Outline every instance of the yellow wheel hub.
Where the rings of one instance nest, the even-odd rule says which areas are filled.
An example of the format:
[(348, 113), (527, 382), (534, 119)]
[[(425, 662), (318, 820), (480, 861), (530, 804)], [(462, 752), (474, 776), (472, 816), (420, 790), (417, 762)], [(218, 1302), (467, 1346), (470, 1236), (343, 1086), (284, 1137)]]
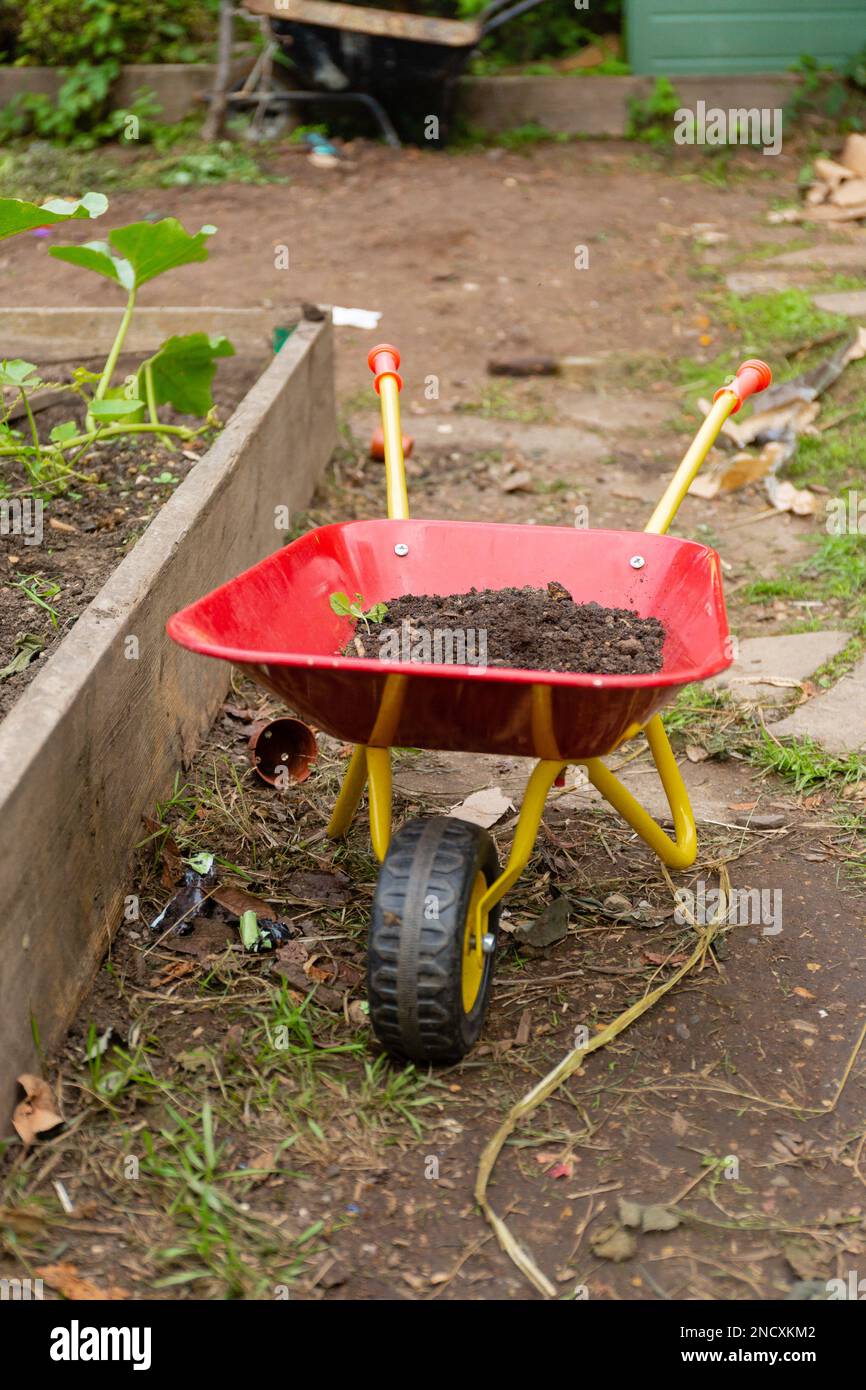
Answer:
[(464, 933), (462, 961), (462, 1000), (464, 1012), (469, 1015), (475, 1005), (480, 992), (484, 974), (485, 960), (482, 943), (488, 925), (488, 911), (482, 911), (480, 906), (487, 889), (487, 883), (483, 873), (479, 871), (476, 876), (468, 909)]

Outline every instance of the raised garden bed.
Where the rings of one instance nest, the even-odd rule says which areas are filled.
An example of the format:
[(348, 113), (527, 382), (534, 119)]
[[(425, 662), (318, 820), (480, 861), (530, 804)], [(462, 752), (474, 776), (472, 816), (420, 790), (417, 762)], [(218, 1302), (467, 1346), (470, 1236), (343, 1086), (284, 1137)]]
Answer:
[[(28, 511), (30, 535), (4, 536), (0, 542), (4, 582), (0, 592), (0, 717), (5, 716), (67, 635), (90, 602), (177, 487), (208, 450), (206, 439), (195, 440), (181, 450), (153, 435), (96, 443), (87, 456), (86, 471), (93, 480), (44, 502), (41, 512)], [(236, 358), (221, 363), (214, 394), (220, 421), (226, 422), (266, 366), (271, 354)], [(35, 416), (44, 435), (69, 416), (68, 393), (56, 392), (57, 398)], [(26, 641), (23, 669), (5, 673)], [(54, 367), (52, 376), (65, 376), (64, 367)], [(20, 474), (11, 481), (24, 483)]]
[[(540, 125), (554, 134), (622, 136), (628, 131), (631, 101), (649, 99), (655, 83), (654, 77), (601, 75), (462, 77), (458, 83), (459, 112), (466, 121), (494, 135), (526, 125)], [(795, 74), (732, 76), (673, 76), (673, 80), (684, 107), (694, 108), (697, 101), (723, 108), (783, 108), (790, 102), (799, 81)]]
[(10, 1115), (18, 1074), (36, 1067), (39, 1047), (50, 1047), (62, 1036), (122, 914), (128, 873), (144, 814), (170, 790), (174, 773), (192, 754), (226, 692), (230, 671), (220, 663), (201, 663), (168, 641), (163, 626), (172, 612), (277, 548), (283, 539), (277, 508), (298, 509), (306, 505), (336, 442), (331, 324), (302, 322), (242, 401), (220, 436), (193, 467), (27, 687), (0, 728), (0, 815), (3, 827), (0, 886), (4, 912), (0, 928), (0, 1106)]
[[(160, 109), (159, 119), (168, 124), (179, 121), (197, 109), (202, 109), (213, 86), (216, 65), (208, 63), (177, 63), (173, 64), (131, 64), (123, 67), (113, 90), (113, 99), (119, 107), (130, 107), (139, 91), (146, 90), (152, 93)], [(0, 108), (25, 93), (39, 93), (56, 100), (66, 75), (60, 68), (33, 66), (19, 67), (0, 65)], [(250, 65), (250, 59), (245, 56), (233, 62), (233, 79), (243, 75)]]

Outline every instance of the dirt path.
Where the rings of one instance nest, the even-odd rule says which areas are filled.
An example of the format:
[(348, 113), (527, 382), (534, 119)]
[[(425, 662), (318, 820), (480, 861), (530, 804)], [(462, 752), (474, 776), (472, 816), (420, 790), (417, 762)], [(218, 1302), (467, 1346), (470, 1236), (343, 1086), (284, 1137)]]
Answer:
[[(17, 1245), (36, 1266), (63, 1259), (101, 1287), (118, 1284), (132, 1296), (216, 1296), (328, 1298), (489, 1299), (538, 1297), (497, 1246), (472, 1200), (477, 1158), (509, 1106), (573, 1046), (578, 1027), (593, 1033), (671, 975), (695, 943), (650, 852), (585, 789), (568, 787), (550, 804), (532, 863), (507, 903), (509, 928), (537, 917), (558, 896), (568, 901), (568, 935), (544, 949), (504, 946), (485, 1040), (462, 1065), (429, 1076), (391, 1066), (370, 1043), (363, 1008), (364, 937), (375, 875), (361, 819), (344, 847), (331, 848), (322, 831), (348, 750), (325, 738), (313, 779), (280, 795), (250, 775), (245, 743), (252, 719), (277, 707), (239, 684), (195, 764), (156, 817), (134, 886), (143, 920), (125, 923), (56, 1069), (71, 1131), (31, 1157), (6, 1153), (6, 1200), (27, 1210), (31, 1223)], [(188, 282), (198, 301), (325, 300), (383, 310), (378, 336), (398, 342), (405, 357), (405, 427), (417, 437), (408, 480), (415, 514), (567, 525), (586, 506), (590, 525), (641, 527), (687, 436), (682, 395), (664, 369), (677, 356), (707, 360), (740, 346), (699, 300), (709, 268), (738, 263), (749, 243), (795, 239), (763, 224), (769, 197), (790, 192), (794, 161), (766, 161), (725, 189), (648, 167), (633, 151), (586, 143), (519, 156), (499, 151), (450, 159), (357, 149), (354, 170), (325, 176), (291, 155), (292, 185), (174, 194), (153, 210), (220, 225), (222, 250)], [(748, 760), (761, 716), (697, 697), (671, 723), (699, 818), (700, 859), (676, 884), (710, 891), (724, 862), (735, 888), (763, 891), (745, 920), (728, 927), (707, 959), (641, 1021), (591, 1058), (513, 1137), (495, 1171), (490, 1198), (566, 1299), (783, 1298), (797, 1282), (843, 1277), (866, 1262), (863, 1186), (864, 1072), (858, 1049), (866, 1012), (859, 806), (822, 782), (800, 794)], [(710, 504), (689, 498), (676, 528), (718, 547), (737, 632), (787, 631), (804, 620), (796, 599), (755, 602), (752, 585), (787, 574), (813, 550), (820, 522), (764, 511), (756, 488)], [(164, 906), (177, 870), (168, 831), (181, 850), (215, 853), (221, 874), (270, 902), (304, 934), (282, 991), (270, 963), (224, 949), (234, 930), (214, 923), (154, 944), (145, 926)], [(338, 374), (348, 435), (327, 484), (297, 527), (383, 511), (382, 467), (368, 460), (370, 335), (339, 329)], [(401, 751), (396, 760), (397, 817), (447, 810), (471, 791), (494, 785), (515, 797), (529, 769), (518, 762)], [(591, 381), (501, 383), (484, 375), (486, 358), (545, 350), (603, 358)], [(14, 248), (6, 274), (24, 275), (33, 300), (64, 299), (66, 279), (35, 245)], [(676, 1209), (653, 1230), (624, 1227), (618, 1201)], [(629, 744), (623, 776), (652, 803), (649, 761)], [(698, 221), (725, 227), (723, 254), (687, 230)], [(290, 245), (292, 268), (284, 283), (273, 269), (272, 243)], [(509, 815), (492, 832), (504, 855), (514, 823)], [(590, 246), (590, 272), (573, 269), (575, 245)], [(64, 1217), (51, 1188), (59, 1181), (75, 1207)], [(439, 399), (424, 397), (424, 377), (438, 376)], [(298, 969), (319, 992), (306, 1006)], [(151, 209), (117, 197), (122, 216)], [(183, 303), (185, 274), (168, 282)]]

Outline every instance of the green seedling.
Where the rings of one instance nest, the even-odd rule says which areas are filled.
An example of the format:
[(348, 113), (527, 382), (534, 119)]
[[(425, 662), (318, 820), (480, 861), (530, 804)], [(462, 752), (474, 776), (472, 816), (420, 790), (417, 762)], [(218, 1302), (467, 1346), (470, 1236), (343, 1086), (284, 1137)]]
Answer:
[(17, 587), (36, 605), (48, 612), (52, 626), (56, 628), (58, 624), (58, 612), (49, 601), (59, 596), (61, 590), (59, 585), (50, 581), (44, 580), (34, 575), (20, 575), (13, 587)]
[(353, 602), (343, 590), (331, 594), (329, 599), (332, 610), (339, 616), (353, 617), (357, 621), (363, 622), (368, 633), (371, 623), (382, 622), (387, 613), (387, 605), (381, 602), (372, 606), (365, 610), (363, 606), (363, 599), (361, 593), (357, 593)]
[[(207, 243), (217, 229), (208, 223), (192, 235), (173, 217), (154, 222), (142, 221), (111, 230), (107, 240), (50, 248), (50, 254), (58, 260), (87, 269), (114, 283), (126, 294), (126, 304), (102, 370), (97, 373), (76, 367), (70, 383), (60, 385), (43, 380), (36, 365), (17, 358), (0, 363), (0, 386), (8, 388), (12, 403), (0, 415), (0, 456), (21, 460), (34, 486), (50, 493), (62, 491), (73, 476), (89, 482), (93, 479), (75, 472), (76, 461), (98, 440), (151, 433), (171, 446), (174, 440), (188, 442), (213, 423), (212, 383), (218, 358), (234, 355), (233, 345), (223, 336), (194, 332), (170, 337), (120, 385), (114, 382), (117, 365), (132, 321), (140, 288), (171, 269), (208, 259)], [(78, 202), (54, 199), (41, 206), (14, 199), (0, 199), (0, 239), (72, 218), (101, 216), (108, 204), (103, 195), (90, 193)], [(47, 439), (40, 441), (30, 400), (33, 392), (64, 388), (85, 411), (83, 427), (72, 418), (53, 427)], [(198, 429), (162, 423), (158, 411), (163, 404), (205, 421)], [(29, 441), (14, 436), (7, 423), (19, 398), (29, 427)]]
[(42, 639), (32, 634), (24, 633), (16, 640), (13, 657), (10, 662), (0, 670), (0, 682), (15, 674), (21, 673), (42, 650), (44, 646)]

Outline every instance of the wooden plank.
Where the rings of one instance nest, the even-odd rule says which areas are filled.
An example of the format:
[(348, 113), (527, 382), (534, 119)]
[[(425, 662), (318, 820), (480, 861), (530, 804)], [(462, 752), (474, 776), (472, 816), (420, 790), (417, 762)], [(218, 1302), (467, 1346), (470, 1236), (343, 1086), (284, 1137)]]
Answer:
[[(15, 344), (15, 355), (42, 365), (53, 362), (77, 361), (84, 353), (90, 356), (108, 352), (114, 340), (122, 314), (122, 307), (84, 306), (59, 307), (27, 306), (21, 307), (0, 307), (0, 342)], [(196, 330), (210, 334), (224, 333), (233, 343), (238, 353), (272, 352), (272, 334), (275, 327), (291, 326), (300, 319), (299, 305), (292, 304), (268, 308), (215, 306), (138, 307), (124, 343), (125, 353), (142, 354), (154, 351), (170, 336)]]
[(251, 13), (268, 16), (275, 19), (338, 29), (344, 32), (463, 48), (472, 47), (480, 41), (482, 27), (478, 21), (460, 21), (338, 3), (333, 0), (243, 0), (243, 7)]
[(136, 843), (143, 837), (142, 818), (171, 787), (175, 770), (190, 759), (229, 686), (229, 666), (194, 656), (169, 641), (163, 626), (174, 611), (278, 548), (282, 538), (275, 525), (275, 507), (304, 508), (337, 441), (331, 324), (302, 322), (229, 421), (221, 436), (171, 497), (0, 726), (0, 1116), (5, 1126), (11, 1113), (17, 1074), (37, 1067), (31, 1019), (45, 1048), (57, 1045), (69, 1025), (120, 920)]

